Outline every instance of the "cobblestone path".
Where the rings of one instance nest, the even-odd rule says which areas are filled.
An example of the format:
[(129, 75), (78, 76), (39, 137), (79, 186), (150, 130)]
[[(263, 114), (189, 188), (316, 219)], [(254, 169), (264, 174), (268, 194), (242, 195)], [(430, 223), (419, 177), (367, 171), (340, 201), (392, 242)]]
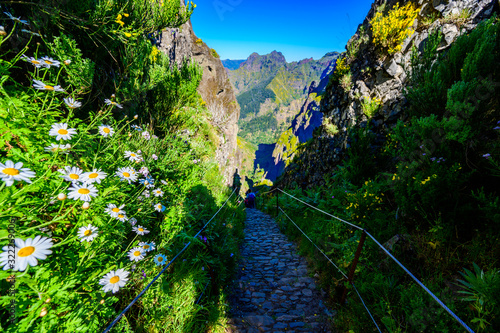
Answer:
[(282, 332), (332, 332), (330, 326), (333, 319), (331, 314), (322, 301), (324, 291), (317, 289), (314, 279), (308, 276), (306, 260), (296, 253), (296, 246), (288, 240), (286, 236), (280, 233), (278, 225), (270, 216), (255, 209), (247, 209), (247, 217), (245, 231), (245, 238), (241, 248), (242, 259), (236, 278), (232, 287), (230, 321), (231, 325), (228, 332), (235, 333)]

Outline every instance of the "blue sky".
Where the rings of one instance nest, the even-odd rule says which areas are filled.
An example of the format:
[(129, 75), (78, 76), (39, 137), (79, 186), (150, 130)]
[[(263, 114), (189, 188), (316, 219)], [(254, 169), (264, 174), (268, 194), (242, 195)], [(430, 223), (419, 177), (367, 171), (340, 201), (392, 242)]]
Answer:
[(352, 1), (340, 0), (322, 0), (318, 1), (302, 0), (199, 0), (194, 2), (197, 6), (191, 18), (195, 34), (218, 52), (222, 59), (246, 59), (253, 51), (262, 54), (267, 54), (274, 50), (281, 51), (289, 62), (312, 57), (317, 60), (329, 51), (343, 51), (348, 40), (356, 31), (358, 24), (362, 23), (370, 8), (373, 0), (356, 0)]

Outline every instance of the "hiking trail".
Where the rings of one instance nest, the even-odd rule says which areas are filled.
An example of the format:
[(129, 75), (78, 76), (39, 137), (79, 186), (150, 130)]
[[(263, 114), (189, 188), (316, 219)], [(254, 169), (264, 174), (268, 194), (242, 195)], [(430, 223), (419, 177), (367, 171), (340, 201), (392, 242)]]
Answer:
[(297, 254), (295, 245), (286, 238), (280, 231), (277, 223), (268, 215), (255, 209), (247, 209), (247, 213), (244, 242), (241, 246), (242, 259), (239, 264), (238, 272), (232, 287), (230, 301), (231, 305), (229, 333), (288, 332), (319, 332), (332, 333), (331, 324), (334, 315), (327, 309), (322, 300), (326, 293), (316, 287), (315, 279), (308, 275), (306, 260)]

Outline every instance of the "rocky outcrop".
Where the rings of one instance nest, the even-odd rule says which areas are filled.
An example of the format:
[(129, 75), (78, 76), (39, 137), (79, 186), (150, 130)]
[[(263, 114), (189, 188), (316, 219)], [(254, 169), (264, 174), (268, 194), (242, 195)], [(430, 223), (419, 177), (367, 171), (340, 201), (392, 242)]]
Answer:
[[(359, 26), (355, 35), (349, 40), (346, 49), (359, 44), (358, 56), (352, 62), (350, 68), (352, 74), (351, 87), (347, 90), (339, 84), (333, 84), (327, 90), (320, 107), (324, 116), (322, 130), (318, 132), (307, 150), (297, 158), (294, 164), (287, 168), (282, 180), (285, 185), (295, 184), (304, 187), (311, 187), (322, 183), (324, 174), (329, 174), (342, 159), (349, 144), (348, 128), (352, 126), (365, 126), (369, 120), (378, 140), (382, 140), (384, 133), (400, 119), (405, 120), (405, 109), (408, 103), (402, 93), (407, 83), (407, 71), (410, 67), (412, 45), (422, 51), (431, 32), (439, 27), (443, 34), (443, 40), (437, 51), (444, 52), (462, 34), (468, 33), (481, 21), (491, 16), (498, 1), (492, 0), (460, 0), (456, 1), (442, 0), (418, 0), (412, 1), (420, 10), (413, 26), (415, 32), (403, 42), (401, 51), (381, 59), (371, 43), (361, 42), (362, 30), (370, 31), (369, 21), (374, 17), (377, 8), (383, 4), (390, 8), (400, 1), (392, 0), (376, 0), (363, 23)], [(363, 98), (380, 99), (382, 104), (378, 112), (369, 119), (363, 112), (361, 102)], [(325, 127), (327, 123), (335, 126), (339, 133), (334, 134)], [(460, 18), (461, 14), (469, 12), (466, 19)], [(431, 16), (438, 18), (433, 22), (428, 22)]]
[(158, 49), (169, 55), (171, 61), (180, 64), (185, 59), (191, 58), (198, 62), (203, 70), (203, 77), (199, 86), (198, 91), (205, 102), (212, 115), (212, 124), (219, 130), (219, 145), (216, 152), (216, 159), (226, 182), (232, 186), (233, 175), (238, 167), (238, 162), (236, 156), (237, 144), (238, 122), (240, 114), (240, 108), (236, 100), (235, 94), (227, 76), (226, 71), (216, 53), (204, 43), (195, 35), (190, 20), (178, 29), (168, 29), (163, 31), (159, 39)]

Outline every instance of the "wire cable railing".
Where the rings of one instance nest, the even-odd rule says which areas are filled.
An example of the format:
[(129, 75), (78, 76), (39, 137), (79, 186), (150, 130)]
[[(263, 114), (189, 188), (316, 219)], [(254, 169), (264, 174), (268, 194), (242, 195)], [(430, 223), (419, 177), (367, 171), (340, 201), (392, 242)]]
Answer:
[[(475, 332), (450, 309), (433, 293), (398, 260), (379, 242), (369, 233), (361, 227), (353, 224), (307, 203), (284, 191), (279, 188), (275, 188), (267, 193), (272, 192), (276, 189), (294, 199), (326, 215), (336, 219), (350, 226), (363, 231), (367, 235), (393, 260), (422, 288), (445, 310), (463, 327), (470, 333), (474, 333)], [(277, 202), (278, 207), (292, 222), (323, 255), (328, 258), (328, 261), (334, 265), (342, 274), (344, 277), (348, 278), (312, 241), (291, 219), (281, 208)], [(350, 278), (349, 281), (360, 298), (365, 308), (379, 330), (380, 330), (357, 290), (351, 280)]]
[[(347, 279), (349, 280), (348, 276), (323, 252), (302, 230), (286, 213), (280, 206), (279, 208), (281, 211), (295, 226), (316, 248), (332, 265), (336, 267), (339, 272)], [(361, 296), (357, 290), (352, 282), (351, 283), (351, 284), (354, 288), (367, 312), (380, 333), (382, 333), (382, 332), (379, 327), (365, 303)]]
[[(102, 333), (108, 333), (111, 329), (121, 318), (132, 306), (151, 286), (181, 254), (191, 245), (192, 241), (189, 241), (179, 253), (165, 266), (141, 292), (135, 297), (132, 301), (108, 326)], [(237, 189), (236, 187), (231, 194), (225, 202), (203, 227), (193, 238), (196, 238), (209, 224), (218, 214), (227, 203), (236, 191)], [(204, 289), (203, 293), (206, 290)]]

